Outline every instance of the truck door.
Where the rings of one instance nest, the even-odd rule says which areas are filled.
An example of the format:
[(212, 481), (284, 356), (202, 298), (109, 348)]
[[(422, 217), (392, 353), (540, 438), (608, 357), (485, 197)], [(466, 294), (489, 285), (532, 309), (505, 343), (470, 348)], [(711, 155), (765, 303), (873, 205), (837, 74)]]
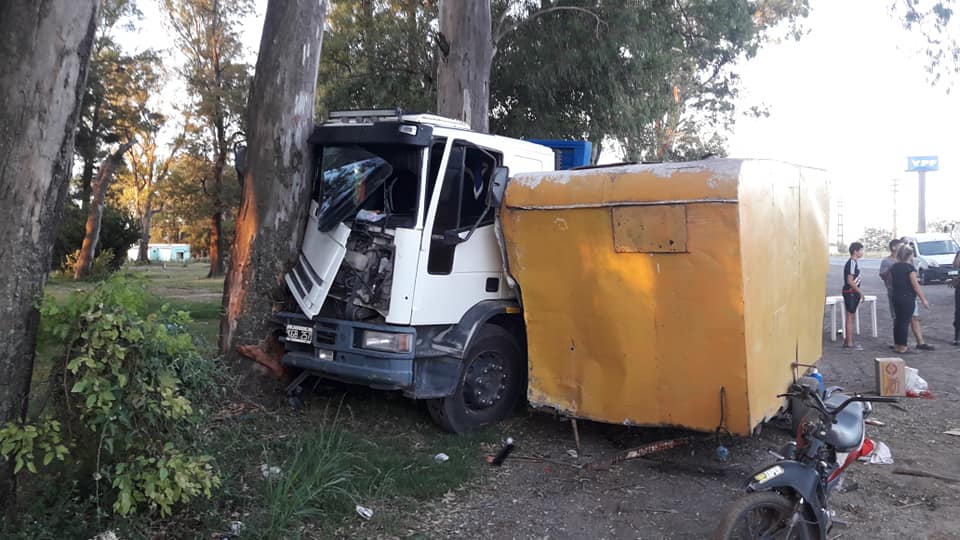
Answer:
[(487, 189), (495, 167), (503, 162), (502, 155), (496, 151), (479, 147), (464, 140), (454, 139), (435, 143), (431, 149), (429, 175), (434, 185), (428, 185), (427, 196), (430, 202), (424, 226), (411, 324), (449, 324), (458, 322), (465, 312), (479, 301), (508, 297), (512, 294), (502, 281), (503, 266), (493, 228), (494, 212), (486, 207)]

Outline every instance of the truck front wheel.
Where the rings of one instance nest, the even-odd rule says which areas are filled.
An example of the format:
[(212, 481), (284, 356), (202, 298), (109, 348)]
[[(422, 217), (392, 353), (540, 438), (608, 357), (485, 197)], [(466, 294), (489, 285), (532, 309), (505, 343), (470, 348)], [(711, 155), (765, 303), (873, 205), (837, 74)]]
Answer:
[(515, 336), (500, 326), (489, 324), (481, 328), (471, 342), (465, 354), (457, 388), (453, 394), (445, 398), (428, 400), (428, 409), (433, 420), (445, 430), (456, 433), (472, 431), (505, 419), (513, 412), (524, 393), (523, 354)]

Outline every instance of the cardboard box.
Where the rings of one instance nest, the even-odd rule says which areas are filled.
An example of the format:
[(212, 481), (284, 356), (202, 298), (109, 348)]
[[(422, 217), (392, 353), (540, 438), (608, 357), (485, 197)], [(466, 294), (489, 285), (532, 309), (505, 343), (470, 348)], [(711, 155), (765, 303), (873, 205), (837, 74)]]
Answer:
[(906, 388), (905, 377), (905, 366), (904, 361), (900, 358), (875, 358), (877, 393), (881, 396), (904, 396)]

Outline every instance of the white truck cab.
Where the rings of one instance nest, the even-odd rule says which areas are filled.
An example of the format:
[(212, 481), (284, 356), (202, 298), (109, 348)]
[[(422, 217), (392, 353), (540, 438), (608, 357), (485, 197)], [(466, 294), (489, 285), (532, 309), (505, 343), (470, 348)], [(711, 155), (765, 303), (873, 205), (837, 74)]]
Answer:
[(954, 239), (948, 233), (918, 233), (911, 237), (907, 237), (907, 241), (914, 251), (915, 255), (915, 264), (920, 282), (925, 284), (935, 281), (945, 281), (958, 275), (958, 270), (951, 266), (955, 256), (960, 249)]
[(329, 122), (317, 126), (309, 139), (317, 155), (309, 215), (299, 261), (284, 278), (302, 313), (280, 313), (286, 352), (282, 363), (303, 370), (301, 377), (311, 374), (382, 389), (400, 390), (409, 398), (428, 399), (431, 415), (444, 429), (460, 432), (498, 421), (510, 413), (524, 394), (526, 373), (523, 323), (516, 295), (509, 282), (495, 226), (496, 208), (488, 201), (492, 182), (505, 182), (508, 173), (554, 170), (555, 154), (550, 148), (520, 140), (474, 132), (463, 122), (432, 115), (408, 115), (379, 111), (331, 113)]

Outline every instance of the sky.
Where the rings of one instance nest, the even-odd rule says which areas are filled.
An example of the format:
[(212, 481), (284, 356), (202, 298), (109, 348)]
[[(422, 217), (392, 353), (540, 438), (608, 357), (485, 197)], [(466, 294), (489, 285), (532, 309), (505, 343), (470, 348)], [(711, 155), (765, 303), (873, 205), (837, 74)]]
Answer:
[[(889, 11), (890, 0), (810, 0), (811, 12), (803, 25), (810, 31), (800, 40), (767, 44), (756, 57), (738, 64), (742, 90), (737, 107), (743, 111), (754, 105), (764, 105), (771, 115), (760, 118), (740, 117), (728, 139), (729, 156), (777, 159), (826, 169), (831, 179), (830, 243), (837, 243), (837, 208), (842, 204), (844, 242), (857, 240), (866, 226), (898, 231), (899, 236), (917, 231), (918, 174), (905, 172), (908, 156), (938, 155), (941, 170), (926, 174), (926, 214), (928, 223), (940, 219), (960, 220), (960, 152), (954, 132), (960, 129), (960, 98), (947, 92), (946, 86), (932, 86), (926, 70), (920, 35), (906, 31)], [(161, 23), (162, 18), (154, 2), (140, 2), (145, 19), (138, 34), (118, 36), (131, 50), (145, 47), (170, 48), (174, 45)], [(242, 28), (250, 64), (255, 63), (266, 1), (256, 0), (256, 15), (248, 18)], [(895, 179), (899, 189), (895, 200), (893, 189)], [(894, 205), (897, 217), (894, 227)]]
[(729, 142), (730, 156), (774, 158), (826, 169), (831, 179), (831, 239), (836, 240), (838, 201), (842, 201), (844, 240), (848, 243), (858, 239), (865, 226), (894, 230), (894, 179), (898, 180), (896, 232), (901, 235), (917, 231), (918, 174), (906, 171), (907, 156), (938, 155), (941, 170), (926, 174), (926, 215), (928, 224), (938, 218), (960, 220), (960, 150), (956, 133), (960, 127), (960, 87), (950, 96), (945, 86), (932, 87), (928, 76), (920, 36), (906, 31), (888, 11), (889, 2), (880, 0), (811, 0), (811, 14), (804, 24), (811, 31), (798, 42), (788, 42), (767, 46), (753, 59), (741, 65), (742, 104), (765, 103), (771, 117), (758, 119), (739, 118)]

